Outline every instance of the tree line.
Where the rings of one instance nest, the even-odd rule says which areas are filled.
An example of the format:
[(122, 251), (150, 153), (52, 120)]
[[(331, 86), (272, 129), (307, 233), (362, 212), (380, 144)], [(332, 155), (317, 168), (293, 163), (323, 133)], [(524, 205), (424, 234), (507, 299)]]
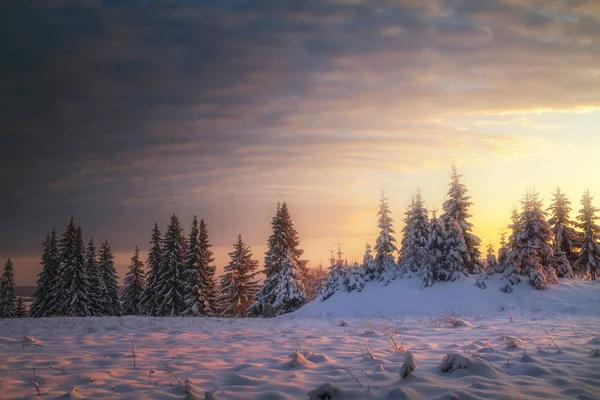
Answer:
[[(106, 239), (97, 252), (93, 238), (84, 246), (82, 228), (71, 218), (61, 238), (54, 229), (44, 240), (41, 260), (42, 270), (38, 276), (37, 285), (29, 312), (30, 317), (75, 316), (117, 316), (121, 315), (231, 317), (258, 316), (271, 316), (293, 311), (317, 296), (318, 286), (325, 274), (323, 270), (308, 269), (306, 260), (300, 260), (304, 250), (299, 248), (299, 239), (286, 203), (278, 204), (272, 223), (273, 232), (268, 240), (268, 249), (265, 255), (264, 269), (259, 271), (259, 264), (250, 249), (239, 234), (229, 255), (230, 260), (220, 277), (216, 277), (216, 268), (206, 223), (194, 216), (187, 238), (178, 217), (173, 214), (165, 233), (161, 234), (157, 223), (152, 228), (150, 246), (145, 266), (136, 245), (124, 282), (124, 289), (119, 294), (118, 279), (111, 247)], [(24, 304), (15, 297), (14, 270), (9, 258), (0, 283), (0, 317), (17, 317)], [(262, 283), (257, 278), (261, 272), (266, 277)]]
[(332, 257), (326, 280), (320, 298), (324, 301), (339, 290), (360, 292), (367, 281), (379, 281), (385, 284), (398, 278), (419, 278), (424, 289), (439, 281), (454, 281), (460, 278), (479, 274), (476, 284), (482, 288), (486, 287), (486, 275), (502, 274), (503, 282), (501, 289), (506, 292), (511, 292), (516, 284), (526, 280), (537, 289), (543, 289), (550, 285), (559, 283), (559, 278), (572, 278), (577, 276), (583, 279), (596, 280), (597, 272), (600, 267), (600, 227), (595, 223), (598, 209), (593, 206), (591, 194), (586, 190), (583, 195), (577, 221), (570, 220), (571, 204), (564, 192), (557, 188), (547, 212), (543, 208), (538, 192), (527, 190), (521, 201), (521, 210), (513, 208), (509, 239), (502, 233), (497, 257), (492, 244), (488, 245), (486, 257), (482, 258), (480, 250), (481, 240), (472, 233), (469, 209), (472, 205), (466, 185), (461, 182), (461, 176), (453, 165), (447, 200), (443, 203), (441, 215), (437, 217), (437, 210), (431, 210), (431, 219), (419, 188), (414, 195), (405, 213), (400, 245), (398, 249), (387, 199), (382, 192), (378, 216), (379, 235), (376, 239), (374, 248), (367, 243), (362, 263), (350, 264), (342, 258), (342, 251), (338, 248), (338, 258)]

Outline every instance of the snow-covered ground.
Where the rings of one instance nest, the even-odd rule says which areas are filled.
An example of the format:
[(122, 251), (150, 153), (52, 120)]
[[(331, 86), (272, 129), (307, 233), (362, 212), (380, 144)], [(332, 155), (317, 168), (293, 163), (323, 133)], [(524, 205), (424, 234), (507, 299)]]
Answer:
[[(0, 320), (0, 399), (38, 398), (34, 382), (38, 382), (41, 398), (96, 398), (161, 399), (206, 398), (233, 399), (285, 399), (320, 398), (345, 399), (471, 399), (600, 398), (600, 282), (573, 281), (538, 293), (522, 283), (512, 295), (500, 292), (494, 278), (490, 278), (488, 290), (480, 290), (469, 280), (419, 290), (417, 280), (402, 280), (389, 285), (369, 284), (362, 293), (337, 294), (323, 303), (315, 302), (290, 315), (274, 319), (126, 318), (71, 318)], [(408, 351), (414, 356), (416, 369), (405, 380), (399, 376)], [(442, 372), (442, 360), (449, 353), (446, 368), (466, 368)], [(133, 338), (135, 347), (135, 366), (132, 354)]]

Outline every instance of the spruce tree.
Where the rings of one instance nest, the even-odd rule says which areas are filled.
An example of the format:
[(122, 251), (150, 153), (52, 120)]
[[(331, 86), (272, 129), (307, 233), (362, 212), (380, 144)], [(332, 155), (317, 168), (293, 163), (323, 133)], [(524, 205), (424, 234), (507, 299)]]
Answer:
[(454, 281), (462, 276), (469, 276), (468, 267), (468, 262), (469, 256), (467, 247), (463, 233), (458, 221), (450, 219), (446, 221), (444, 228), (444, 249), (441, 267), (438, 270), (438, 280), (443, 281)]
[(542, 289), (546, 287), (548, 283), (557, 283), (555, 271), (553, 263), (554, 255), (551, 244), (553, 237), (551, 228), (546, 219), (546, 214), (542, 209), (542, 203), (538, 198), (538, 194), (534, 191), (527, 191), (522, 201), (522, 211), (518, 222), (519, 230), (516, 236), (515, 249), (511, 254), (510, 261), (521, 275), (528, 276), (530, 282), (538, 289)]
[(422, 198), (421, 190), (417, 189), (410, 206), (406, 213), (405, 224), (403, 231), (403, 237), (401, 241), (401, 246), (399, 262), (406, 266), (408, 270), (415, 272), (422, 271), (426, 262), (427, 253), (425, 249), (428, 240), (429, 232), (429, 226), (428, 213)]
[[(286, 202), (278, 203), (276, 215), (272, 218), (272, 233), (268, 240), (268, 247), (265, 257), (263, 273), (266, 277), (261, 288), (255, 298), (255, 302), (249, 307), (248, 314), (252, 316), (259, 316), (268, 314), (267, 310), (273, 307), (278, 297), (277, 289), (279, 285), (279, 281), (283, 276), (281, 273), (284, 265), (291, 264), (294, 271), (299, 270), (298, 274), (286, 275), (286, 277), (293, 276), (304, 282), (306, 275), (306, 268), (307, 261), (299, 259), (303, 255), (303, 250), (299, 248), (299, 240), (298, 235), (295, 229)], [(302, 289), (304, 285), (300, 283), (296, 286)], [(290, 256), (292, 261), (288, 262)]]
[(106, 239), (101, 245), (98, 260), (98, 268), (102, 281), (102, 295), (103, 315), (112, 316), (121, 316), (122, 310), (119, 298), (118, 276), (114, 264), (114, 256), (111, 247)]
[(17, 312), (16, 317), (19, 318), (26, 318), (29, 316), (29, 312), (25, 303), (23, 300), (22, 296), (19, 296), (17, 300)]
[(596, 280), (598, 269), (600, 269), (600, 226), (596, 224), (598, 208), (594, 207), (592, 203), (593, 198), (588, 189), (584, 193), (581, 201), (582, 207), (579, 212), (578, 220), (579, 222), (579, 227), (583, 232), (583, 239), (577, 260), (575, 261), (575, 265), (580, 274), (585, 276), (591, 280)]
[(431, 219), (429, 223), (429, 231), (428, 240), (425, 248), (427, 252), (427, 255), (425, 261), (423, 274), (421, 278), (421, 284), (423, 288), (425, 287), (432, 286), (436, 280), (438, 280), (439, 271), (444, 263), (445, 247), (445, 234), (443, 225), (440, 219), (436, 215), (436, 210), (433, 210)]
[(388, 205), (386, 194), (382, 191), (380, 202), (380, 208), (378, 212), (378, 227), (380, 231), (374, 249), (376, 253), (375, 260), (376, 270), (373, 276), (368, 277), (371, 279), (376, 279), (388, 281), (393, 279), (398, 271), (395, 269), (396, 264), (394, 260), (393, 252), (398, 250), (395, 245), (396, 239), (391, 235), (396, 233), (393, 228), (393, 220), (390, 216), (391, 212)]
[(10, 257), (5, 264), (2, 276), (0, 279), (0, 318), (14, 318), (18, 316), (17, 299), (15, 293), (14, 271), (13, 264)]
[(255, 278), (257, 274), (258, 265), (258, 261), (252, 259), (253, 255), (250, 249), (243, 241), (241, 235), (238, 235), (237, 242), (233, 245), (235, 250), (229, 253), (230, 261), (224, 268), (224, 273), (220, 279), (218, 299), (219, 308), (222, 314), (226, 316), (237, 317), (242, 317), (246, 315), (248, 308), (252, 303), (256, 294), (260, 288)]
[(203, 315), (210, 316), (216, 315), (218, 310), (217, 299), (217, 285), (215, 276), (216, 274), (216, 266), (213, 264), (214, 260), (214, 255), (211, 249), (212, 245), (210, 243), (207, 225), (203, 219), (200, 220), (198, 239), (200, 281), (203, 292), (204, 306)]
[(548, 220), (553, 234), (555, 252), (559, 251), (563, 252), (569, 261), (573, 262), (577, 259), (577, 255), (574, 249), (574, 244), (577, 240), (577, 233), (574, 228), (575, 224), (569, 217), (571, 209), (569, 200), (558, 186), (553, 196), (553, 201), (548, 210), (551, 214), (551, 218)]
[(509, 249), (508, 250), (508, 245), (506, 241), (506, 232), (501, 232), (500, 237), (500, 246), (498, 250), (498, 260), (497, 258), (498, 265), (500, 269), (506, 261)]
[(462, 175), (458, 174), (455, 164), (453, 165), (451, 179), (450, 188), (447, 193), (448, 199), (444, 202), (443, 207), (444, 212), (441, 219), (445, 227), (445, 230), (449, 232), (452, 228), (453, 223), (456, 222), (460, 228), (466, 248), (466, 252), (460, 256), (467, 267), (468, 273), (477, 273), (481, 271), (482, 265), (480, 260), (481, 256), (479, 248), (481, 240), (472, 233), (473, 224), (468, 219), (472, 216), (468, 211), (471, 205), (470, 198), (467, 194), (468, 191), (466, 186), (459, 181)]
[(273, 305), (279, 315), (291, 312), (302, 306), (307, 301), (306, 297), (301, 268), (289, 250), (287, 255), (280, 270), (275, 291), (276, 295), (275, 301)]
[(157, 224), (155, 223), (152, 233), (152, 237), (150, 242), (151, 248), (148, 254), (146, 263), (148, 268), (146, 279), (146, 286), (142, 294), (141, 301), (141, 314), (144, 315), (157, 316), (158, 306), (161, 302), (161, 299), (157, 290), (157, 283), (160, 266), (162, 259), (161, 233)]
[(64, 316), (91, 316), (92, 303), (92, 299), (90, 295), (91, 287), (91, 283), (87, 272), (85, 269), (85, 252), (82, 231), (80, 226), (76, 226), (72, 217), (62, 236), (59, 244), (59, 248), (61, 263), (60, 272), (55, 286), (53, 292), (57, 299), (55, 307), (50, 311), (51, 315)]
[(93, 315), (100, 316), (104, 315), (104, 311), (106, 306), (106, 301), (104, 293), (104, 284), (102, 274), (99, 268), (96, 249), (94, 244), (93, 237), (91, 237), (86, 250), (85, 259), (85, 266), (91, 285), (90, 290), (91, 306), (90, 311)]
[(185, 310), (185, 306), (184, 297), (186, 286), (184, 275), (184, 265), (185, 239), (182, 227), (177, 216), (174, 213), (171, 218), (170, 223), (162, 239), (162, 260), (157, 278), (156, 287), (160, 301), (157, 306), (157, 314), (161, 316), (180, 316)]
[(131, 264), (124, 280), (125, 287), (121, 295), (121, 302), (124, 315), (141, 315), (141, 304), (142, 294), (146, 285), (146, 281), (143, 262), (139, 259), (139, 248), (135, 246), (134, 254), (131, 258)]
[(41, 262), (42, 270), (38, 276), (36, 289), (33, 295), (33, 300), (30, 309), (30, 317), (45, 317), (50, 316), (50, 310), (55, 307), (56, 302), (54, 296), (53, 289), (56, 285), (60, 267), (60, 256), (58, 246), (57, 232), (54, 229), (46, 238), (43, 244), (43, 250)]
[(492, 243), (489, 243), (487, 247), (487, 252), (486, 259), (487, 265), (486, 272), (490, 275), (494, 274), (498, 265), (498, 263)]

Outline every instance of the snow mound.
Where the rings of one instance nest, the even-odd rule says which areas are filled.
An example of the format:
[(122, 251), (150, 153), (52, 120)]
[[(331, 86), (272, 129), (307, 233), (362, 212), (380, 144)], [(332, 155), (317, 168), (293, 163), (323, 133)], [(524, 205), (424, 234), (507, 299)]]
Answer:
[[(436, 282), (433, 286), (423, 289), (419, 279), (398, 279), (386, 285), (379, 282), (368, 282), (361, 292), (351, 292), (339, 291), (325, 301), (317, 299), (289, 315), (293, 317), (324, 317), (337, 318), (347, 323), (343, 318), (358, 317), (366, 318), (415, 317), (468, 316), (493, 317), (503, 312), (509, 320), (511, 312), (515, 320), (525, 314), (529, 317), (557, 314), (570, 315), (587, 315), (600, 316), (600, 307), (596, 307), (600, 299), (600, 280), (590, 282), (577, 279), (560, 279), (560, 284), (552, 286), (543, 291), (537, 290), (525, 282), (514, 286), (512, 293), (504, 293), (499, 289), (504, 282), (501, 276), (488, 276), (486, 289), (482, 290), (474, 284), (478, 276), (460, 279), (454, 282)], [(367, 330), (364, 336), (377, 336), (377, 333)]]

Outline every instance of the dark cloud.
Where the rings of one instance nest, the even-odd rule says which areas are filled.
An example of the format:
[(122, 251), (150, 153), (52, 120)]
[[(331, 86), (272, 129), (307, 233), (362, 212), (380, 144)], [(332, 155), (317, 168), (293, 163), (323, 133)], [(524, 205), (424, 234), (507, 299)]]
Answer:
[[(258, 209), (301, 187), (310, 199), (323, 187), (335, 187), (339, 171), (386, 170), (409, 171), (425, 164), (423, 153), (447, 155), (459, 149), (488, 152), (513, 152), (527, 146), (527, 138), (459, 130), (444, 123), (444, 116), (469, 113), (495, 113), (546, 108), (567, 109), (597, 105), (600, 101), (598, 83), (592, 75), (599, 67), (600, 22), (591, 2), (459, 1), (356, 1), (352, 0), (254, 1), (72, 1), (50, 2), (40, 1), (11, 1), (3, 5), (0, 20), (0, 160), (3, 194), (0, 198), (0, 253), (38, 251), (39, 242), (51, 227), (61, 227), (74, 214), (92, 231), (110, 235), (122, 250), (132, 247), (154, 222), (173, 212), (211, 214), (216, 221), (226, 205)], [(232, 242), (224, 233), (215, 232), (216, 241)]]

